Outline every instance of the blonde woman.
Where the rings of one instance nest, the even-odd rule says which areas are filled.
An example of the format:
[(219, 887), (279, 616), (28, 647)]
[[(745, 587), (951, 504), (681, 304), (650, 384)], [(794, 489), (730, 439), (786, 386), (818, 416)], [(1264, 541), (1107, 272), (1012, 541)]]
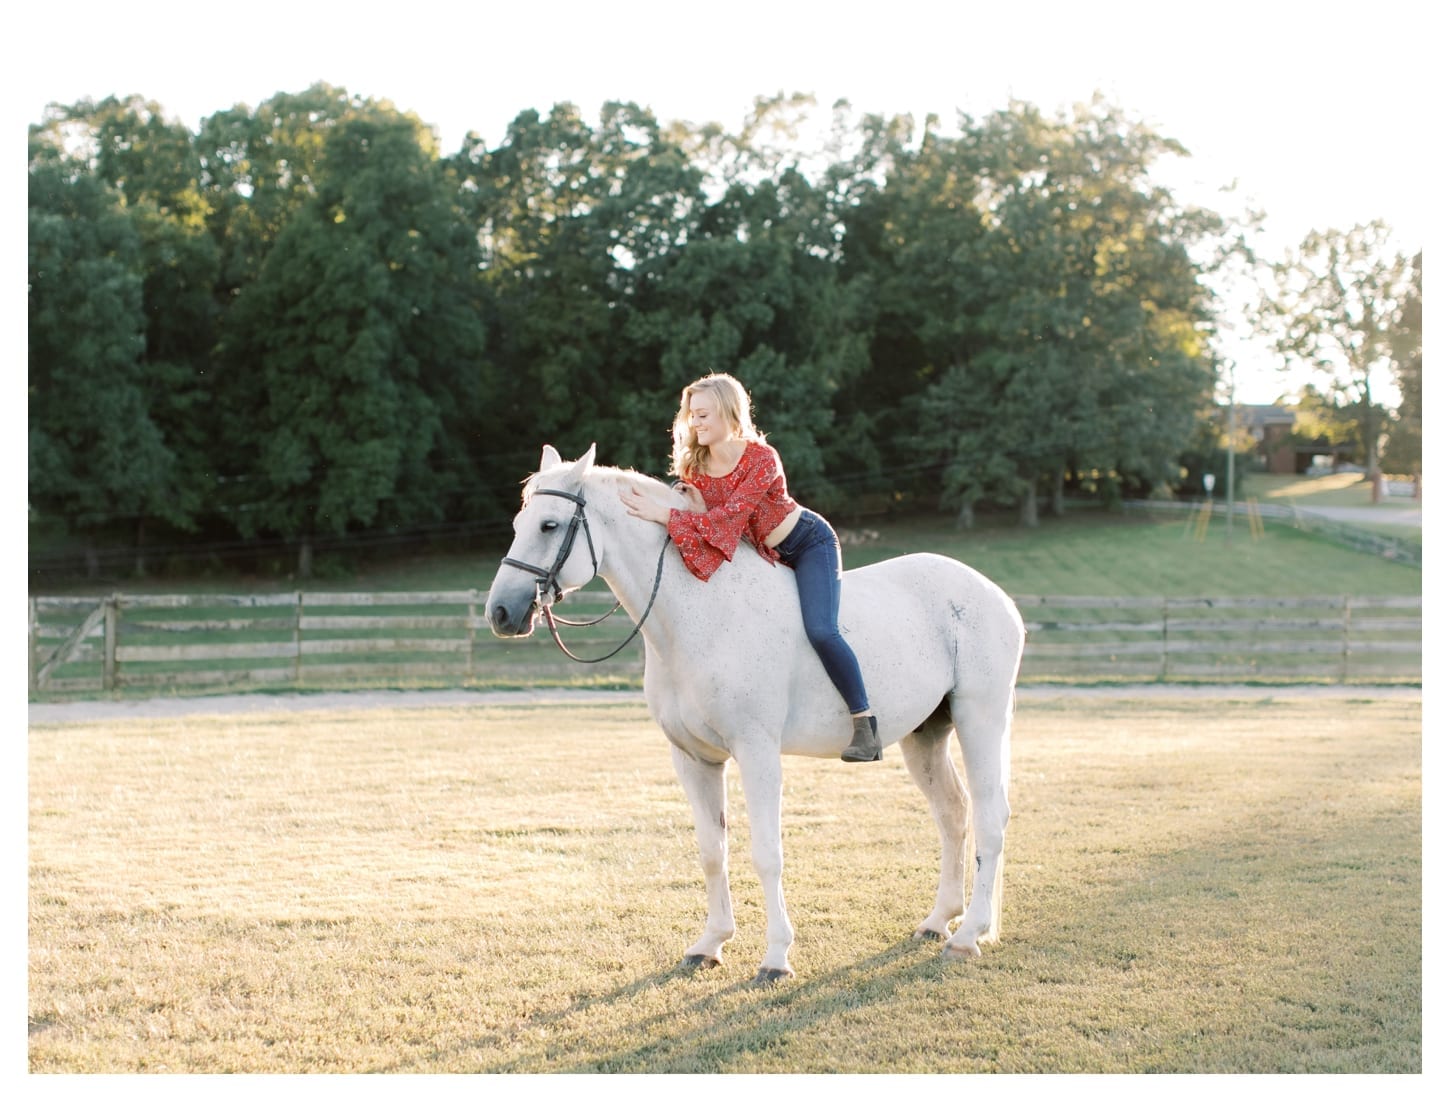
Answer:
[(689, 510), (668, 509), (630, 488), (621, 495), (630, 514), (665, 526), (690, 572), (706, 583), (722, 562), (732, 559), (741, 539), (748, 541), (765, 560), (794, 568), (806, 635), (852, 715), (852, 739), (841, 759), (850, 762), (881, 761), (881, 743), (856, 656), (838, 628), (842, 566), (839, 540), (827, 520), (801, 506), (789, 494), (779, 456), (753, 425), (748, 394), (735, 377), (716, 372), (685, 387), (673, 428), (674, 443), (671, 472), (681, 480), (676, 485), (690, 500)]

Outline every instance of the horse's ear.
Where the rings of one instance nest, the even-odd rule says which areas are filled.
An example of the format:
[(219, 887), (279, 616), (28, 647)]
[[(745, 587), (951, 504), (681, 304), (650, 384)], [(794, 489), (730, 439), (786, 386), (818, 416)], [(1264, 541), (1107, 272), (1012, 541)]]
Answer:
[(597, 444), (591, 443), (589, 448), (580, 459), (576, 462), (575, 467), (576, 472), (581, 479), (588, 474), (594, 464)]
[(541, 471), (553, 466), (557, 465), (562, 462), (559, 452), (551, 445), (546, 444), (543, 446), (539, 469)]

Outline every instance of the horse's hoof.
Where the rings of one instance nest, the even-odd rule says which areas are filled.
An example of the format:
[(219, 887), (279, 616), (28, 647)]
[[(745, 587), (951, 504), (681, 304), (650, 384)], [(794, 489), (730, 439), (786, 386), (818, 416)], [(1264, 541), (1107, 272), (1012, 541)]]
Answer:
[(689, 954), (683, 960), (681, 966), (685, 971), (693, 972), (699, 970), (707, 970), (719, 967), (722, 963), (720, 959), (700, 954)]
[(955, 945), (948, 943), (943, 950), (943, 958), (950, 960), (961, 960), (976, 959), (982, 956), (980, 948), (974, 943)]
[(913, 940), (924, 941), (931, 941), (936, 942), (945, 940), (945, 935), (934, 929), (926, 927), (921, 927), (916, 930), (913, 935)]
[(761, 987), (772, 986), (780, 980), (794, 977), (793, 971), (786, 969), (778, 969), (761, 967), (753, 980), (752, 986)]

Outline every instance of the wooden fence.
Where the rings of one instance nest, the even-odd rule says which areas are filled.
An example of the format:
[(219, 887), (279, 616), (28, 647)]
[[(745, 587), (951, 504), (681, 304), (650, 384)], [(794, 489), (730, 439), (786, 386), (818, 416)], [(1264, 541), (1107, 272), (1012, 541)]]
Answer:
[[(482, 613), (483, 591), (153, 596), (31, 597), (29, 609), (30, 692), (37, 696), (140, 690), (158, 692), (255, 687), (407, 687), (638, 683), (643, 667), (642, 645), (637, 639), (606, 664), (580, 667), (560, 654), (542, 628), (530, 640), (496, 641)], [(1419, 682), (1421, 672), (1421, 601), (1419, 597), (1273, 597), (1123, 598), (1022, 596), (1016, 599), (1030, 630), (1022, 674), (1024, 680), (1306, 680)], [(585, 657), (603, 653), (624, 638), (632, 626), (621, 613), (588, 631), (564, 629), (571, 648)], [(575, 619), (601, 615), (613, 602), (598, 582), (570, 598), (560, 613)]]
[(1249, 680), (1420, 681), (1421, 671), (1421, 597), (1193, 597), (1181, 598), (1017, 597), (1030, 635), (1022, 673), (1027, 678), (1190, 680)]

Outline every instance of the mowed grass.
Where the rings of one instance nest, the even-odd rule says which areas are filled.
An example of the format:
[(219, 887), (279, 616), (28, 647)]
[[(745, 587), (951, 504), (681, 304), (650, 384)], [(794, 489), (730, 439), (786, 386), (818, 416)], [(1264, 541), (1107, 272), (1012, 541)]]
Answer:
[(1263, 539), (1252, 539), (1246, 521), (1240, 517), (1230, 543), (1223, 518), (1215, 519), (1203, 540), (1196, 539), (1183, 518), (1091, 515), (1062, 518), (1034, 531), (1013, 527), (990, 528), (973, 534), (950, 533), (935, 525), (902, 523), (881, 531), (879, 540), (850, 549), (845, 556), (848, 568), (918, 550), (949, 554), (981, 571), (1014, 596), (1257, 596), (1408, 595), (1421, 593), (1422, 574), (1418, 568), (1357, 552), (1284, 525), (1267, 525)]
[(1418, 1072), (1421, 1068), (1421, 721), (1418, 700), (1129, 701), (1068, 697), (1024, 700), (1017, 718), (1002, 941), (974, 963), (950, 963), (909, 936), (935, 894), (937, 842), (924, 805), (894, 749), (875, 768), (786, 759), (786, 894), (797, 930), (794, 980), (766, 990), (749, 985), (764, 946), (764, 919), (739, 788), (731, 772), (732, 864), (739, 931), (721, 970), (685, 975), (675, 965), (703, 922), (703, 891), (688, 810), (663, 740), (638, 702), (211, 717), (32, 727), (30, 734), (29, 1053), (32, 1072)]
[[(1010, 514), (986, 514), (977, 528), (961, 532), (944, 513), (855, 521), (843, 515), (830, 518), (847, 539), (842, 555), (848, 569), (915, 550), (946, 554), (976, 567), (1013, 595), (1097, 596), (1342, 595), (1369, 596), (1419, 594), (1422, 575), (1418, 568), (1339, 546), (1325, 538), (1270, 520), (1261, 539), (1254, 539), (1246, 517), (1237, 517), (1231, 542), (1223, 516), (1217, 517), (1202, 540), (1196, 539), (1188, 517), (1171, 514), (1113, 513), (1094, 506), (1075, 506), (1062, 518), (1044, 514), (1039, 528), (1021, 528)], [(464, 554), (438, 552), (349, 565), (328, 558), (326, 575), (305, 583), (306, 591), (451, 591), (489, 588), (507, 543)], [(45, 594), (172, 593), (242, 593), (294, 591), (300, 582), (286, 573), (266, 577), (224, 573), (203, 577), (161, 574), (145, 578), (110, 578), (94, 583), (56, 583), (43, 586)], [(1369, 486), (1351, 475), (1307, 477), (1250, 475), (1243, 492), (1265, 504), (1369, 504)], [(1386, 526), (1383, 530), (1397, 538), (1419, 540), (1418, 528)], [(1392, 498), (1380, 509), (1418, 508), (1421, 503)]]

